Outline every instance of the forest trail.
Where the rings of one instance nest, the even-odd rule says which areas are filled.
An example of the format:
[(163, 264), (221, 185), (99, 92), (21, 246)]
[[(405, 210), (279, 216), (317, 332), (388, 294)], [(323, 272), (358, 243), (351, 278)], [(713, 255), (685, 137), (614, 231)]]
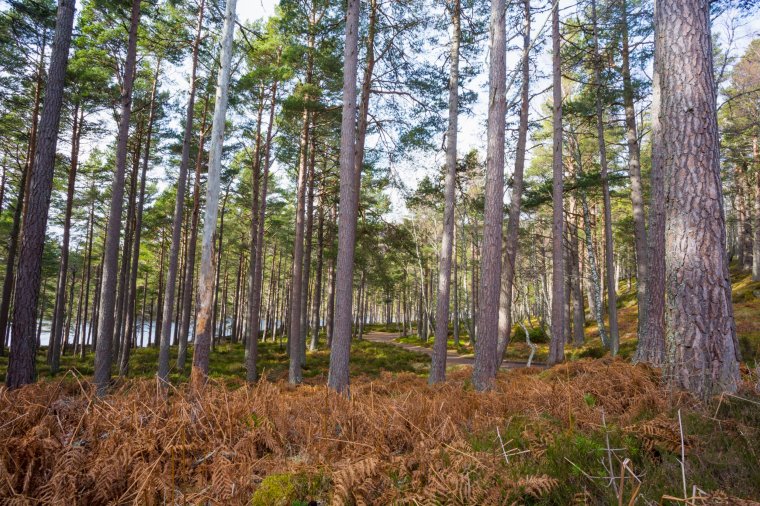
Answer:
[[(432, 356), (433, 349), (431, 348), (398, 342), (394, 340), (402, 336), (398, 333), (386, 332), (376, 332), (366, 333), (362, 338), (374, 342), (391, 344), (410, 351), (421, 353)], [(448, 349), (447, 354), (447, 366), (458, 365), (472, 366), (474, 362), (474, 356), (470, 355), (461, 355)], [(527, 362), (508, 361), (504, 360), (501, 365), (501, 369), (511, 369), (524, 368)], [(532, 367), (545, 368), (545, 364), (533, 362)]]

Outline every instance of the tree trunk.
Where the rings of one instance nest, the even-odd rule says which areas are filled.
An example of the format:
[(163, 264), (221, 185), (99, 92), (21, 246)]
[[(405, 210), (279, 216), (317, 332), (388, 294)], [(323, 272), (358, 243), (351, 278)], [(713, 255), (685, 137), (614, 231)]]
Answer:
[(616, 356), (619, 348), (619, 337), (617, 313), (617, 288), (614, 265), (614, 257), (612, 227), (611, 204), (608, 176), (608, 165), (606, 143), (604, 136), (604, 116), (601, 92), (602, 81), (601, 76), (601, 57), (599, 48), (596, 7), (596, 1), (592, 0), (593, 37), (594, 45), (594, 81), (596, 88), (595, 98), (597, 133), (599, 152), (604, 209), (605, 262), (606, 266), (607, 297), (609, 321), (610, 350), (612, 356)]
[(104, 247), (103, 275), (102, 275), (98, 332), (98, 345), (95, 358), (95, 381), (99, 396), (105, 395), (111, 378), (112, 345), (116, 288), (118, 271), (118, 254), (122, 215), (129, 132), (132, 104), (132, 91), (135, 77), (138, 27), (140, 19), (140, 0), (132, 0), (129, 34), (126, 60), (123, 77), (123, 86), (121, 92), (121, 109), (116, 147), (116, 159), (106, 237)]
[[(306, 219), (305, 230), (303, 268), (303, 288), (301, 294), (301, 330), (299, 346), (299, 357), (301, 361), (301, 366), (305, 366), (306, 352), (306, 342), (309, 331), (309, 291), (311, 272), (311, 261), (313, 245), (314, 211), (315, 162), (315, 154), (316, 150), (314, 134), (310, 135), (308, 189), (307, 194), (305, 218)], [(311, 118), (313, 131), (315, 128), (315, 120), (313, 114)]]
[(719, 153), (719, 144), (710, 27), (710, 6), (708, 0), (685, 0), (677, 3), (659, 2), (655, 22), (662, 33), (661, 59), (662, 143), (665, 183), (666, 264), (665, 275), (665, 308), (667, 363), (665, 376), (671, 385), (690, 390), (703, 398), (724, 391), (735, 392), (739, 383), (739, 351), (731, 300), (731, 287), (725, 248), (726, 241)]
[(36, 378), (35, 354), (36, 348), (36, 318), (41, 280), (42, 260), (50, 199), (52, 190), (57, 142), (70, 44), (71, 40), (75, 7), (73, 0), (60, 0), (57, 14), (55, 34), (43, 108), (39, 124), (38, 142), (35, 148), (34, 164), (30, 179), (29, 196), (24, 218), (15, 295), (12, 342), (6, 379), (7, 388), (12, 389), (34, 382)]
[(585, 319), (583, 295), (581, 286), (580, 261), (580, 249), (578, 233), (577, 218), (575, 211), (574, 199), (571, 211), (570, 234), (570, 245), (571, 269), (570, 273), (571, 279), (571, 296), (573, 304), (573, 323), (572, 327), (573, 331), (573, 343), (577, 346), (581, 346), (585, 340)]
[(487, 163), (485, 187), (485, 208), (484, 212), (482, 257), (481, 261), (480, 312), (478, 318), (478, 335), (475, 344), (475, 356), (473, 368), (473, 386), (480, 391), (491, 389), (498, 367), (498, 335), (499, 299), (501, 288), (501, 259), (503, 212), (503, 187), (506, 99), (506, 4), (504, 0), (493, 0), (491, 4), (490, 35), (490, 51), (488, 129)]
[(355, 170), (356, 164), (356, 89), (358, 62), (358, 37), (360, 6), (360, 0), (348, 0), (344, 52), (344, 72), (340, 156), (340, 211), (338, 237), (338, 249), (335, 288), (335, 310), (334, 335), (331, 348), (328, 381), (328, 386), (336, 391), (349, 395), (349, 360), (351, 340), (351, 309), (359, 181), (361, 174)]
[(80, 350), (80, 358), (84, 358), (86, 351), (86, 334), (89, 333), (92, 327), (92, 319), (87, 318), (89, 306), (90, 286), (92, 274), (92, 254), (94, 235), (94, 207), (95, 203), (93, 199), (90, 206), (87, 242), (86, 277), (87, 275), (85, 293), (83, 327), (82, 338)]
[(116, 303), (116, 318), (113, 345), (114, 354), (113, 359), (119, 363), (122, 350), (127, 340), (124, 333), (126, 325), (126, 316), (128, 312), (128, 289), (132, 259), (132, 245), (135, 232), (135, 208), (137, 188), (137, 181), (139, 176), (140, 158), (144, 125), (140, 123), (137, 128), (135, 143), (135, 150), (132, 155), (133, 165), (131, 173), (125, 236), (123, 242), (123, 247)]
[[(665, 221), (664, 162), (662, 150), (661, 87), (662, 62), (664, 29), (655, 22), (654, 31), (654, 52), (651, 127), (651, 168), (650, 175), (651, 185), (648, 237), (648, 254), (647, 259), (649, 271), (648, 284), (648, 300), (646, 322), (643, 328), (644, 333), (640, 335), (636, 351), (633, 358), (634, 362), (643, 362), (657, 366), (663, 364), (665, 357), (665, 329), (664, 325), (665, 283)], [(661, 1), (656, 1), (655, 6), (655, 17), (659, 9)]]
[(631, 198), (634, 227), (634, 238), (636, 258), (637, 293), (638, 311), (638, 335), (642, 336), (645, 332), (645, 327), (647, 320), (649, 298), (648, 289), (649, 279), (646, 220), (644, 205), (640, 158), (640, 149), (636, 121), (636, 113), (634, 103), (634, 93), (630, 70), (630, 58), (628, 25), (627, 0), (622, 0), (621, 8), (622, 12), (622, 60), (623, 98), (625, 113), (626, 134), (628, 153), (628, 169), (631, 182)]
[(292, 283), (292, 291), (290, 303), (290, 312), (291, 318), (288, 335), (290, 363), (289, 368), (289, 383), (294, 384), (300, 384), (302, 380), (301, 357), (299, 347), (301, 332), (301, 314), (303, 282), (303, 269), (304, 227), (307, 181), (310, 114), (307, 108), (303, 110), (303, 124), (301, 136), (300, 157), (297, 186), (297, 200), (293, 257), (293, 265), (291, 271)]
[[(312, 330), (311, 339), (309, 347), (310, 351), (316, 351), (321, 327), (320, 311), (321, 311), (323, 275), (324, 245), (324, 206), (321, 201), (318, 212), (317, 237), (317, 259), (315, 279), (315, 288), (313, 297), (312, 324)], [(321, 192), (324, 194), (324, 187)]]
[(459, 56), (461, 31), (460, 22), (460, 0), (451, 0), (449, 6), (451, 14), (452, 34), (450, 51), (449, 106), (448, 129), (446, 137), (446, 165), (444, 215), (439, 265), (438, 294), (435, 329), (435, 336), (429, 380), (431, 384), (445, 381), (447, 352), (448, 328), (453, 242), (455, 221), (457, 153), (459, 70)]
[(135, 327), (135, 311), (137, 292), (137, 284), (138, 268), (141, 243), (142, 224), (145, 199), (145, 191), (147, 174), (150, 158), (155, 111), (158, 81), (161, 63), (160, 58), (156, 63), (150, 101), (145, 150), (143, 156), (137, 207), (135, 215), (134, 237), (132, 247), (130, 277), (128, 289), (127, 310), (127, 321), (125, 333), (125, 346), (122, 347), (120, 361), (120, 376), (125, 377), (128, 372), (128, 367), (131, 348), (131, 342)]
[(758, 136), (753, 136), (753, 158), (755, 178), (754, 199), (754, 206), (753, 253), (752, 276), (753, 281), (760, 281), (760, 150), (758, 146)]
[[(169, 262), (165, 290), (165, 297), (163, 302), (161, 336), (159, 355), (158, 374), (159, 379), (164, 382), (168, 382), (169, 366), (169, 351), (174, 305), (174, 299), (177, 282), (178, 268), (185, 199), (187, 174), (190, 161), (190, 146), (193, 132), (194, 109), (197, 86), (197, 75), (198, 57), (203, 25), (203, 20), (205, 1), (201, 0), (198, 14), (195, 37), (193, 46), (190, 81), (190, 91), (187, 104), (182, 151), (177, 184), (177, 193), (172, 228), (172, 238), (169, 255)], [(216, 228), (216, 209), (213, 209), (214, 219), (212, 227)], [(224, 89), (224, 105), (226, 111), (226, 89)], [(214, 205), (218, 202), (218, 190)], [(211, 177), (211, 167), (209, 167), (209, 180)], [(232, 0), (233, 8), (236, 0)]]
[(42, 98), (42, 87), (44, 83), (44, 73), (45, 49), (47, 38), (47, 30), (43, 34), (43, 39), (37, 71), (37, 75), (32, 116), (32, 125), (30, 131), (30, 139), (27, 151), (27, 158), (22, 170), (13, 221), (8, 246), (2, 297), (0, 307), (0, 356), (3, 356), (8, 336), (8, 320), (13, 292), (16, 280), (16, 256), (19, 244), (22, 218), (25, 210), (29, 192), (29, 185), (36, 152), (36, 144), (39, 114)]
[(163, 326), (163, 299), (165, 296), (165, 287), (163, 283), (165, 278), (164, 274), (166, 246), (166, 235), (164, 229), (161, 232), (161, 246), (159, 262), (158, 284), (156, 314), (156, 332), (155, 337), (153, 340), (153, 346), (157, 347), (161, 341), (162, 330)]
[(206, 207), (202, 240), (202, 248), (198, 292), (199, 305), (196, 318), (195, 345), (193, 357), (192, 377), (194, 385), (199, 386), (204, 383), (208, 374), (211, 333), (211, 319), (213, 308), (213, 296), (215, 265), (213, 250), (219, 202), (221, 162), (231, 69), (232, 47), (235, 24), (236, 0), (227, 0), (223, 32), (221, 62), (217, 86), (215, 108), (212, 126), (211, 144), (208, 169)]
[(513, 184), (506, 235), (506, 249), (503, 268), (500, 302), (497, 359), (500, 364), (503, 359), (504, 352), (509, 341), (512, 327), (512, 301), (518, 243), (518, 238), (524, 170), (529, 122), (530, 88), (531, 13), (530, 8), (530, 0), (524, 0), (524, 18), (522, 64), (521, 105), (518, 129), (518, 138), (515, 157), (515, 167), (513, 177)]
[(192, 311), (193, 294), (195, 293), (194, 286), (195, 266), (198, 230), (200, 211), (201, 173), (203, 163), (207, 126), (207, 115), (210, 98), (207, 94), (204, 104), (204, 108), (194, 174), (193, 205), (188, 248), (185, 263), (185, 277), (184, 282), (185, 288), (182, 304), (182, 319), (179, 331), (179, 341), (177, 361), (177, 367), (178, 371), (184, 371), (187, 355), (187, 347), (189, 342), (190, 326), (190, 319)]
[(552, 195), (553, 209), (552, 232), (552, 290), (551, 313), (551, 339), (548, 360), (548, 364), (556, 364), (564, 361), (564, 337), (565, 285), (563, 233), (564, 218), (563, 199), (563, 173), (562, 146), (563, 138), (562, 115), (561, 50), (559, 10), (558, 2), (554, 2), (552, 9), (552, 44), (553, 90), (553, 184)]
[[(269, 122), (267, 129), (266, 147), (264, 153), (264, 171), (261, 182), (261, 191), (258, 208), (254, 207), (253, 211), (258, 212), (256, 234), (251, 240), (254, 247), (252, 253), (251, 269), (253, 273), (249, 295), (248, 334), (246, 364), (246, 380), (253, 383), (258, 378), (257, 367), (259, 339), (259, 330), (261, 326), (261, 297), (262, 275), (264, 268), (264, 228), (266, 219), (267, 203), (267, 194), (269, 187), (269, 168), (271, 161), (272, 138), (277, 104), (277, 89), (278, 83), (275, 79), (270, 90), (271, 100), (269, 111)], [(274, 276), (274, 253), (272, 259), (272, 276)]]
[(64, 217), (63, 232), (63, 238), (61, 248), (61, 258), (59, 266), (58, 285), (56, 291), (56, 298), (47, 358), (50, 365), (51, 374), (57, 374), (60, 362), (59, 357), (63, 318), (65, 305), (66, 281), (68, 268), (70, 233), (76, 177), (78, 167), (79, 147), (81, 135), (83, 114), (80, 114), (79, 103), (77, 102), (74, 109), (73, 116), (71, 162), (68, 175), (67, 188), (67, 197)]
[[(334, 336), (335, 312), (335, 302), (337, 274), (336, 272), (337, 262), (337, 257), (333, 256), (331, 260), (330, 271), (330, 284), (327, 307), (327, 326), (326, 331), (327, 347), (331, 349)], [(336, 210), (333, 205), (332, 214), (332, 218), (330, 239), (331, 249), (333, 244), (335, 241), (335, 225)]]

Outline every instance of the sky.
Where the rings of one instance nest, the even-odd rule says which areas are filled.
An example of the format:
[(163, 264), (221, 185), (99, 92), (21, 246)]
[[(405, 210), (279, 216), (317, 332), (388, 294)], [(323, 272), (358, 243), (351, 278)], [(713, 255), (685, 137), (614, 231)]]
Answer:
[(273, 15), (277, 0), (238, 0), (237, 10), (239, 18), (246, 21), (252, 21)]

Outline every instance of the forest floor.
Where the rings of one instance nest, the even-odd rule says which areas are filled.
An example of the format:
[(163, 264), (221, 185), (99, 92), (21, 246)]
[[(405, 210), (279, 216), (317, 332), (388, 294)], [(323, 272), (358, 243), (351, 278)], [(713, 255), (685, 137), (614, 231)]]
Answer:
[[(753, 282), (750, 273), (739, 271), (735, 266), (731, 268), (733, 306), (738, 338), (743, 361), (751, 365), (760, 360), (760, 282)], [(620, 339), (620, 357), (627, 359), (631, 358), (638, 342), (637, 335), (638, 309), (635, 280), (630, 284), (622, 281), (618, 293), (618, 315)], [(567, 360), (573, 360), (583, 358), (600, 358), (607, 354), (606, 348), (602, 345), (597, 324), (586, 310), (585, 344), (578, 346), (568, 345), (565, 350)], [(524, 332), (516, 325), (513, 329), (513, 335), (505, 353), (505, 361), (525, 363), (530, 352), (530, 347), (526, 344)], [(528, 324), (532, 342), (537, 346), (534, 361), (541, 362), (546, 360), (549, 351), (548, 336), (537, 321), (533, 320)], [(473, 357), (474, 350), (465, 328), (463, 327), (458, 345), (449, 335), (448, 347), (449, 353), (464, 357)], [(418, 349), (432, 349), (434, 339), (422, 340), (416, 335), (409, 335), (395, 339), (397, 343), (414, 346)], [(396, 331), (395, 327), (376, 327), (383, 330)], [(610, 322), (605, 318), (605, 325)]]
[(298, 506), (312, 504), (644, 504), (684, 504), (729, 504), (760, 505), (760, 473), (760, 398), (748, 384), (737, 394), (701, 402), (685, 394), (663, 390), (658, 371), (620, 359), (580, 359), (546, 370), (524, 368), (501, 372), (493, 393), (474, 393), (468, 367), (451, 367), (446, 385), (428, 386), (429, 356), (365, 339), (353, 343), (351, 400), (330, 393), (325, 386), (329, 356), (326, 351), (309, 352), (304, 386), (287, 385), (287, 353), (275, 342), (259, 347), (264, 380), (249, 387), (244, 381), (242, 345), (221, 343), (212, 354), (212, 379), (203, 391), (192, 390), (184, 374), (172, 373), (173, 387), (165, 394), (152, 378), (157, 358), (156, 349), (136, 350), (129, 379), (115, 380), (112, 394), (98, 402), (86, 377), (91, 373), (91, 355), (82, 362), (65, 355), (67, 371), (53, 378), (43, 369), (39, 383), (13, 392), (0, 388), (0, 502), (11, 504), (238, 504)]
[[(746, 382), (738, 393), (703, 401), (663, 388), (658, 370), (609, 357), (577, 359), (547, 370), (524, 368), (500, 372), (493, 392), (475, 393), (467, 366), (450, 367), (447, 384), (428, 386), (429, 355), (386, 342), (393, 334), (374, 339), (379, 329), (370, 328), (365, 338), (352, 343), (350, 400), (333, 394), (325, 386), (330, 352), (309, 352), (302, 387), (287, 384), (287, 353), (282, 343), (262, 343), (258, 357), (264, 380), (247, 386), (241, 344), (221, 343), (211, 352), (211, 382), (200, 392), (187, 383), (187, 372), (172, 372), (172, 388), (163, 392), (154, 379), (157, 349), (135, 349), (128, 378), (115, 379), (111, 395), (102, 400), (95, 399), (91, 383), (92, 355), (80, 359), (64, 354), (61, 374), (51, 376), (41, 349), (39, 359), (40, 382), (11, 393), (0, 386), (0, 504), (237, 504), (297, 506), (332, 504), (448, 504), (469, 505), (526, 504), (623, 504), (760, 505), (760, 396), (753, 390), (748, 367), (741, 368)], [(754, 355), (760, 336), (758, 285), (744, 278), (734, 283), (735, 313), (745, 357)], [(621, 335), (625, 350), (635, 349), (635, 294), (621, 295)], [(588, 327), (586, 355), (597, 356), (593, 326)], [(0, 378), (4, 377), (7, 357), (0, 357)]]
[[(413, 344), (407, 340), (403, 339), (399, 333), (393, 332), (374, 331), (364, 335), (364, 339), (372, 342), (381, 343), (390, 343), (412, 352), (422, 353), (432, 358), (432, 346), (422, 346), (419, 344)], [(470, 352), (466, 354), (460, 354), (455, 346), (447, 350), (447, 366), (472, 366), (474, 363), (474, 355)], [(502, 362), (501, 367), (505, 369), (512, 369), (526, 367), (526, 361), (505, 361)], [(532, 365), (538, 367), (543, 367), (543, 364), (534, 362)]]

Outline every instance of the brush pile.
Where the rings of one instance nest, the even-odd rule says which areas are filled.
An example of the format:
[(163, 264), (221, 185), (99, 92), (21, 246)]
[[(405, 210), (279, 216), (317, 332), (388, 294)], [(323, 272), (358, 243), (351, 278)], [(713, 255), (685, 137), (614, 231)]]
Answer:
[[(494, 391), (479, 395), (469, 387), (468, 371), (456, 371), (444, 386), (428, 387), (425, 379), (411, 374), (386, 375), (377, 380), (356, 379), (350, 400), (329, 392), (323, 385), (292, 386), (264, 381), (235, 389), (212, 383), (199, 393), (186, 386), (163, 393), (150, 381), (128, 381), (105, 399), (97, 400), (90, 385), (79, 379), (39, 383), (14, 392), (0, 390), (0, 500), (3, 504), (252, 504), (291, 504), (296, 500), (338, 504), (514, 504), (549, 499), (559, 480), (544, 474), (520, 474), (520, 461), (539, 458), (559, 431), (599, 430), (603, 423), (634, 428), (643, 413), (664, 413), (689, 399), (669, 399), (660, 387), (658, 374), (649, 368), (606, 359), (568, 363), (543, 373), (537, 370), (512, 371), (500, 377)], [(521, 434), (522, 448), (501, 437), (513, 419), (529, 420)], [(652, 440), (659, 430), (672, 440), (673, 420), (662, 419), (644, 432)], [(477, 444), (477, 437), (486, 437), (489, 444)]]

